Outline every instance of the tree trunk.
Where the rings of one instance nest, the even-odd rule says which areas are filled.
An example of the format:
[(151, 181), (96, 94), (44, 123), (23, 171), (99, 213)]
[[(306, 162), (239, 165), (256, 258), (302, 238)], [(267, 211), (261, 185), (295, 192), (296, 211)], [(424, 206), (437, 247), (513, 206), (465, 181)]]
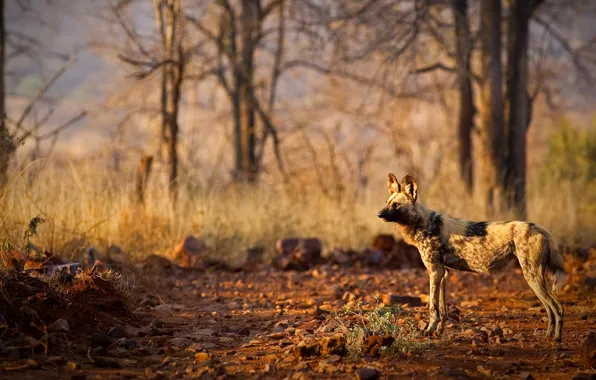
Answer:
[(182, 85), (185, 65), (183, 47), (183, 21), (181, 0), (169, 0), (165, 1), (155, 0), (157, 24), (162, 42), (163, 55), (160, 104), (162, 115), (162, 122), (160, 128), (160, 146), (159, 151), (166, 145), (169, 168), (169, 185), (171, 193), (175, 201), (178, 175), (178, 158), (177, 151), (179, 127), (178, 118)]
[(452, 0), (452, 7), (454, 14), (455, 22), (456, 46), (456, 60), (458, 72), (457, 71), (459, 90), (459, 100), (460, 104), (458, 118), (459, 161), (460, 176), (464, 183), (468, 192), (472, 194), (473, 188), (472, 146), (471, 139), (471, 135), (473, 128), (475, 111), (471, 78), (470, 65), (470, 59), (472, 48), (472, 44), (469, 27), (469, 22), (467, 13), (468, 9), (467, 0)]
[(5, 0), (0, 0), (0, 188), (4, 187), (8, 179), (8, 170), (10, 159), (15, 149), (14, 144), (5, 123), (5, 89), (4, 74), (5, 70), (4, 66), (5, 62), (5, 39), (4, 16)]
[(145, 191), (147, 186), (151, 171), (153, 156), (147, 155), (142, 155), (137, 172), (137, 181), (136, 185), (137, 201), (142, 204), (145, 199)]
[(185, 67), (185, 59), (182, 47), (182, 42), (180, 39), (177, 43), (178, 45), (177, 64), (172, 63), (170, 79), (172, 80), (171, 103), (172, 111), (169, 126), (169, 144), (170, 174), (170, 187), (171, 193), (175, 195), (178, 177), (178, 157), (177, 150), (178, 144), (179, 126), (178, 121), (183, 78)]
[(516, 0), (512, 3), (509, 21), (507, 43), (508, 58), (507, 67), (507, 98), (509, 114), (506, 133), (508, 146), (507, 153), (505, 188), (507, 192), (508, 206), (514, 209), (517, 218), (526, 219), (526, 151), (527, 131), (531, 114), (530, 99), (527, 92), (528, 78), (528, 56), (529, 22), (534, 9), (543, 0)]
[(241, 51), (240, 62), (237, 63), (237, 93), (239, 104), (239, 124), (240, 136), (239, 140), (241, 148), (241, 170), (238, 174), (240, 180), (249, 182), (253, 182), (257, 180), (256, 143), (256, 122), (255, 113), (256, 109), (253, 96), (254, 86), (254, 58), (255, 46), (258, 36), (260, 25), (259, 13), (260, 11), (260, 1), (248, 0), (242, 0), (241, 27)]
[(481, 2), (481, 68), (483, 81), (481, 87), (481, 100), (482, 104), (481, 117), (481, 131), (483, 147), (482, 159), (483, 163), (483, 190), (485, 198), (485, 213), (490, 217), (501, 211), (503, 192), (504, 136), (502, 94), (501, 41), (501, 0), (486, 0)]

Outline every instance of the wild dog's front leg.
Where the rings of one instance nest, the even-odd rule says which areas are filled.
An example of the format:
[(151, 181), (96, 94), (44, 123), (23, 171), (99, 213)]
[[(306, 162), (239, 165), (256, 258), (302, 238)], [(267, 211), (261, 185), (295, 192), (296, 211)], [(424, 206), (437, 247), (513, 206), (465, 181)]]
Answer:
[(425, 332), (426, 335), (431, 335), (436, 329), (440, 320), (439, 309), (439, 302), (441, 286), (441, 282), (444, 276), (445, 272), (444, 266), (438, 263), (434, 263), (428, 267), (430, 282), (429, 313), (430, 317), (429, 324)]
[(445, 327), (448, 320), (448, 312), (446, 300), (446, 285), (447, 279), (449, 275), (449, 270), (445, 268), (445, 272), (440, 285), (439, 306), (440, 320), (438, 330), (442, 333)]

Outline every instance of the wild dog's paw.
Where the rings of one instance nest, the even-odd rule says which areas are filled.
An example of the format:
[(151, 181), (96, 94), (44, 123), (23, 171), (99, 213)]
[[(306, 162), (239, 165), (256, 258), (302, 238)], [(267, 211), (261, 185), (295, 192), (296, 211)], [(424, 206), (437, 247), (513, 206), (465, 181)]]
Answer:
[(427, 328), (424, 331), (424, 336), (431, 337), (432, 337), (435, 332), (436, 331), (438, 326), (438, 322), (436, 321), (430, 321)]

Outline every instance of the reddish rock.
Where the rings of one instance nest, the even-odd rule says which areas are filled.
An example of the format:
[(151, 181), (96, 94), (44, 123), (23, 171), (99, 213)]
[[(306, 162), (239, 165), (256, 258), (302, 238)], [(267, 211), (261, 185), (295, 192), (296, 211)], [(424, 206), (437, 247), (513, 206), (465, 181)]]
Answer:
[(286, 239), (281, 239), (277, 240), (276, 245), (276, 249), (279, 254), (289, 254), (293, 252), (299, 244), (300, 240), (299, 238), (284, 238)]
[(193, 236), (187, 236), (175, 246), (173, 254), (173, 258), (180, 263), (180, 266), (190, 268), (197, 267), (201, 267), (202, 259), (203, 254), (207, 251), (207, 247), (203, 241)]
[(177, 273), (180, 269), (177, 265), (173, 263), (165, 257), (157, 255), (149, 255), (143, 262), (142, 270), (147, 274), (160, 275), (172, 275)]
[(368, 249), (363, 252), (364, 256), (364, 264), (367, 266), (375, 267), (380, 266), (385, 262), (385, 255), (382, 251), (374, 249)]
[(357, 380), (375, 380), (379, 378), (381, 374), (380, 373), (377, 369), (373, 368), (372, 368), (362, 367), (364, 368), (360, 368), (355, 372), (355, 376)]
[(276, 244), (276, 250), (281, 253), (273, 259), (272, 264), (276, 268), (284, 270), (297, 270), (299, 271), (306, 270), (317, 264), (321, 263), (322, 242), (318, 239), (314, 238), (308, 238), (302, 239), (293, 238), (289, 239), (278, 240)]
[(393, 235), (387, 234), (377, 234), (373, 239), (372, 245), (373, 249), (387, 254), (391, 253), (395, 247), (396, 241)]
[(374, 335), (368, 337), (365, 341), (363, 345), (363, 352), (370, 355), (372, 357), (380, 357), (380, 348), (384, 346), (389, 347), (394, 343), (395, 339), (389, 335), (381, 336)]

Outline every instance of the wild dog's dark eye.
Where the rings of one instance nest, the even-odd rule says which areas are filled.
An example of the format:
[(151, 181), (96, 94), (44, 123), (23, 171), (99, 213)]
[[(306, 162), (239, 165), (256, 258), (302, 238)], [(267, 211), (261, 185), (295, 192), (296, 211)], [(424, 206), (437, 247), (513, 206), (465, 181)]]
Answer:
[(397, 208), (401, 205), (398, 203), (393, 203), (392, 207), (395, 208)]

